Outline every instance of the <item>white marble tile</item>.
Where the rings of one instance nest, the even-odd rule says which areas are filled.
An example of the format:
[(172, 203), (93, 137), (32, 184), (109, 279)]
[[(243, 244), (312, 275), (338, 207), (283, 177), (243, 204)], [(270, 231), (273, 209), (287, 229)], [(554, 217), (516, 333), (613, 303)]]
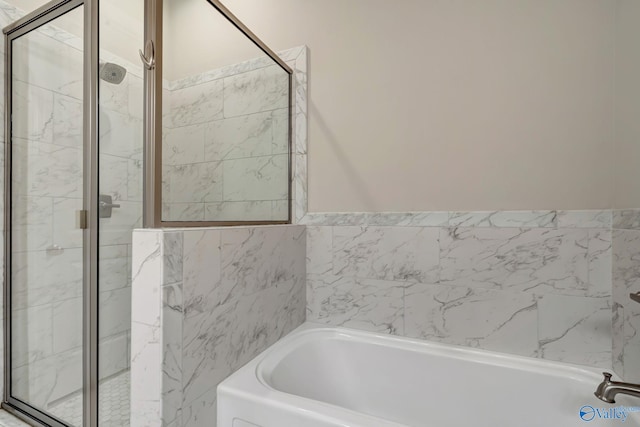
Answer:
[(113, 246), (101, 246), (98, 252), (98, 270), (100, 287), (100, 291), (110, 291), (122, 288), (131, 284), (131, 269), (128, 268), (129, 264), (129, 252), (126, 245), (117, 245)]
[(101, 338), (99, 345), (99, 353), (100, 357), (99, 370), (99, 379), (107, 379), (123, 371), (128, 370), (130, 357), (129, 350), (129, 332), (124, 333)]
[(449, 218), (449, 225), (453, 227), (555, 227), (557, 224), (557, 215), (556, 211), (488, 211), (486, 212), (451, 212)]
[(560, 228), (611, 228), (612, 224), (612, 210), (572, 210), (570, 211), (557, 211), (557, 226)]
[(200, 84), (214, 80), (216, 80), (259, 69), (269, 67), (274, 65), (274, 61), (266, 55), (260, 57), (215, 69), (205, 71), (204, 73), (194, 75), (184, 78), (168, 82), (168, 89), (175, 90)]
[(51, 393), (52, 385), (55, 381), (56, 371), (43, 369), (41, 363), (34, 362), (29, 366), (27, 365), (13, 368), (12, 371), (13, 382), (12, 387), (12, 395), (17, 398), (25, 401), (29, 401), (32, 405), (43, 407), (47, 404), (49, 394)]
[(295, 223), (301, 223), (308, 211), (308, 192), (307, 177), (308, 173), (307, 162), (308, 129), (307, 120), (308, 103), (307, 94), (307, 46), (297, 49), (299, 53), (295, 57), (295, 59), (291, 65), (294, 70), (293, 86), (295, 93), (294, 98), (294, 104), (292, 110), (292, 144), (294, 157), (293, 172), (292, 195), (293, 204), (292, 221)]
[(183, 278), (183, 259), (184, 255), (183, 250), (183, 232), (179, 231), (175, 232), (163, 232), (163, 250), (162, 254), (163, 258), (163, 279), (162, 284), (165, 285), (182, 282)]
[(447, 227), (449, 220), (449, 212), (397, 212), (367, 213), (361, 212), (359, 213), (307, 213), (302, 220), (301, 223), (308, 225), (363, 226), (374, 225), (378, 226), (427, 227)]
[(307, 47), (303, 45), (275, 52), (282, 60), (286, 62), (297, 59), (301, 55), (303, 55), (306, 51)]
[(170, 166), (165, 168), (165, 177), (169, 182), (169, 199), (164, 201), (171, 203), (215, 202), (223, 200), (223, 171), (224, 167), (222, 163), (218, 162), (209, 162), (184, 165)]
[(193, 402), (217, 385), (230, 374), (301, 323), (304, 319), (304, 279), (298, 280), (280, 280), (273, 286), (250, 295), (242, 295), (225, 304), (219, 305), (211, 311), (199, 313), (185, 319), (184, 324), (183, 382), (185, 403)]
[(588, 242), (589, 230), (573, 229), (527, 228), (451, 228), (441, 229), (440, 236), (441, 251), (440, 256), (440, 283), (445, 285), (494, 289), (508, 289), (541, 293), (556, 293), (572, 295), (585, 295), (589, 293), (588, 276)]
[(183, 165), (205, 161), (205, 129), (207, 125), (203, 124), (196, 124), (196, 125), (164, 129), (163, 134), (163, 164), (170, 165)]
[(204, 221), (205, 219), (206, 204), (203, 201), (198, 203), (165, 203), (169, 212), (163, 213), (163, 220), (178, 221)]
[(306, 270), (307, 274), (319, 275), (332, 274), (333, 270), (333, 255), (332, 251), (333, 231), (333, 227), (311, 226), (306, 226), (306, 239), (307, 243), (306, 252)]
[(305, 275), (305, 255), (306, 241), (304, 227), (296, 226), (273, 226), (226, 229), (221, 236), (221, 286), (219, 299), (223, 304), (240, 295), (249, 295), (267, 288), (280, 281), (303, 279)]
[(162, 283), (162, 231), (152, 231), (134, 230), (133, 237), (132, 266), (132, 301), (134, 309), (132, 310), (131, 319), (134, 323), (150, 325), (159, 328), (161, 315), (161, 300), (160, 287)]
[(640, 229), (640, 209), (627, 209), (623, 210), (613, 210), (613, 228), (618, 229)]
[(172, 93), (167, 87), (163, 87), (162, 94), (162, 125), (163, 133), (166, 129), (174, 127), (173, 123), (173, 119), (171, 107)]
[(295, 92), (294, 101), (294, 140), (295, 154), (307, 154), (308, 128), (308, 116), (307, 77), (308, 63), (307, 65), (308, 51), (306, 45), (300, 49), (298, 54), (293, 62), (292, 67), (294, 70), (294, 88)]
[(81, 347), (83, 342), (83, 311), (82, 298), (74, 298), (52, 304), (52, 331), (53, 353), (59, 353), (76, 348)]
[(82, 168), (83, 164), (82, 151), (78, 149), (45, 143), (33, 143), (27, 140), (13, 139), (13, 156), (12, 161), (14, 182), (13, 186), (15, 193), (23, 195), (77, 198), (82, 198)]
[[(163, 286), (162, 291), (163, 296), (162, 317), (162, 417), (163, 426), (179, 420), (183, 401), (182, 376), (182, 350), (183, 338), (182, 334), (183, 318), (183, 299), (182, 284), (176, 283)], [(175, 233), (165, 233), (165, 245), (167, 241), (166, 234), (177, 234)], [(180, 250), (180, 258), (182, 261), (182, 254)]]
[[(272, 131), (271, 154), (287, 154), (289, 151), (289, 124), (290, 118), (289, 109), (281, 109), (279, 110), (275, 110), (271, 112), (272, 124)], [(303, 152), (293, 154), (303, 154)]]
[(141, 78), (134, 75), (129, 75), (129, 90), (127, 106), (129, 115), (140, 120), (144, 119), (143, 118), (144, 112), (144, 92), (143, 81)]
[(216, 388), (213, 388), (185, 406), (183, 414), (183, 422), (182, 427), (209, 427), (214, 426), (217, 414), (216, 408), (217, 400), (217, 392)]
[[(296, 277), (292, 279), (279, 278), (271, 287), (257, 293), (243, 297), (232, 303), (234, 307), (230, 317), (219, 327), (222, 334), (229, 334), (229, 330), (233, 331), (231, 335), (231, 347), (228, 354), (233, 372), (249, 361), (279, 339), (304, 322), (305, 318), (305, 278)], [(298, 259), (297, 263), (298, 268), (302, 268), (302, 260)]]
[(289, 75), (277, 65), (224, 78), (224, 117), (232, 117), (264, 111), (287, 108), (289, 100), (288, 94), (289, 86)]
[(82, 385), (82, 351), (78, 349), (54, 355), (34, 362), (27, 365), (14, 368), (12, 375), (14, 382), (12, 390), (14, 396), (31, 403), (38, 407), (47, 408), (49, 403), (78, 391)]
[(216, 80), (171, 91), (169, 97), (170, 120), (165, 124), (170, 127), (176, 127), (185, 126), (217, 120), (223, 118), (223, 84), (222, 80)]
[(106, 245), (131, 244), (132, 235), (131, 230), (142, 226), (142, 204), (138, 202), (121, 201), (117, 202), (120, 204), (120, 208), (113, 209), (111, 218), (100, 218), (100, 240), (101, 244)]
[(622, 230), (618, 229), (613, 231), (613, 242), (612, 247), (613, 267), (612, 276), (614, 301), (625, 304), (628, 300), (628, 293), (640, 291), (640, 230)]
[[(206, 82), (236, 75), (263, 68), (274, 66), (274, 61), (269, 57), (264, 55), (249, 60), (215, 69), (209, 70), (203, 73), (168, 82), (167, 87), (174, 90)], [(276, 54), (286, 62), (294, 61), (306, 53), (306, 46), (301, 46), (276, 52)]]
[(129, 113), (129, 109), (130, 93), (129, 89), (130, 79), (130, 74), (127, 73), (123, 81), (118, 84), (113, 84), (100, 79), (99, 84), (99, 92), (100, 108), (115, 111)]
[[(275, 221), (285, 221), (289, 220), (290, 216), (290, 200), (276, 200), (271, 202), (272, 209), (271, 214), (271, 219)], [(295, 224), (295, 221), (292, 222)]]
[(12, 249), (13, 252), (33, 251), (44, 250), (53, 244), (53, 239), (54, 223), (52, 220), (52, 198), (35, 196), (36, 197), (14, 196), (13, 208)]
[(30, 364), (37, 360), (43, 359), (53, 353), (52, 307), (49, 305), (42, 305), (13, 311), (12, 316), (12, 367), (18, 367)]
[[(640, 359), (637, 357), (640, 356), (640, 352), (631, 355), (629, 350), (633, 348), (640, 349), (640, 310), (637, 306), (637, 303), (627, 303), (624, 307), (624, 325), (623, 329), (624, 351), (624, 358), (625, 366), (624, 371), (626, 375), (632, 372), (633, 368), (636, 368), (640, 366)], [(636, 378), (640, 377), (640, 375), (636, 374)]]
[(405, 282), (358, 278), (340, 277), (329, 275), (312, 275), (307, 277), (307, 320), (332, 325), (400, 335), (404, 335), (404, 311), (403, 302)]
[(153, 326), (133, 321), (132, 325), (131, 348), (131, 427), (156, 427), (161, 424), (162, 412), (161, 394), (162, 386), (162, 355), (160, 326)]
[(137, 159), (141, 159), (144, 141), (143, 136), (143, 124), (141, 120), (122, 113), (109, 110), (100, 110), (99, 118), (100, 122), (99, 131), (99, 141), (101, 154), (107, 154), (125, 158)]
[[(238, 329), (240, 325), (230, 325), (227, 318), (234, 314), (234, 304), (228, 304), (217, 308), (215, 312), (206, 312), (198, 313), (184, 319), (183, 326), (182, 382), (183, 392), (183, 401), (187, 403), (193, 401), (219, 383), (231, 373), (231, 358), (228, 353), (232, 352), (231, 341), (232, 331)], [(224, 325), (231, 328), (225, 331), (221, 330)]]
[(64, 248), (81, 248), (83, 245), (83, 230), (78, 228), (77, 223), (77, 211), (82, 210), (83, 206), (83, 199), (55, 198), (53, 201), (53, 239), (49, 243)]
[(71, 248), (55, 254), (48, 254), (44, 251), (16, 253), (12, 254), (12, 279), (15, 306), (28, 307), (58, 301), (81, 295), (82, 283), (82, 269), (83, 257), (81, 248)]
[(128, 177), (129, 159), (114, 156), (107, 154), (101, 154), (99, 159), (100, 163), (100, 169), (99, 173), (100, 183), (100, 194), (111, 195), (114, 201), (126, 200), (128, 192)]
[(63, 145), (77, 148), (81, 148), (83, 144), (83, 106), (82, 101), (74, 98), (58, 94), (54, 94), (53, 101), (53, 107), (52, 142), (57, 145)]
[(272, 154), (274, 120), (271, 112), (259, 112), (253, 114), (213, 121), (207, 124), (204, 151), (204, 157), (206, 161), (211, 161), (264, 156)]
[(20, 227), (21, 226), (29, 227), (42, 225), (51, 226), (52, 224), (51, 218), (52, 214), (52, 198), (41, 196), (25, 196), (17, 195), (13, 197), (12, 225)]
[(54, 372), (56, 376), (55, 380), (52, 384), (51, 393), (48, 397), (50, 402), (61, 398), (67, 396), (72, 393), (76, 392), (82, 388), (82, 353), (81, 349), (74, 349), (63, 353), (56, 354), (42, 361), (41, 366), (36, 370), (41, 372), (45, 370)]
[(273, 200), (288, 199), (288, 155), (274, 155), (274, 156), (256, 157), (223, 161), (223, 185), (224, 201), (240, 201)]
[(333, 231), (333, 274), (341, 276), (404, 281), (419, 281), (425, 283), (434, 283), (438, 282), (439, 240), (438, 229), (432, 228), (396, 227), (335, 227)]
[(142, 202), (143, 198), (143, 160), (131, 159), (128, 164), (127, 175), (127, 200), (132, 201)]
[(615, 373), (621, 378), (625, 378), (624, 373), (624, 315), (624, 307), (614, 301), (612, 311), (612, 366)]
[(293, 201), (293, 207), (292, 218), (294, 223), (305, 223), (303, 219), (307, 216), (308, 206), (308, 194), (307, 189), (308, 183), (307, 179), (308, 171), (307, 154), (296, 154), (293, 159), (293, 177), (292, 192), (291, 196)]
[(640, 345), (635, 342), (634, 343), (625, 345), (624, 350), (624, 379), (629, 382), (636, 383), (640, 382), (640, 363), (638, 362), (640, 359)]
[(221, 243), (220, 230), (186, 230), (184, 234), (184, 254), (183, 271), (184, 311), (186, 316), (210, 311), (220, 303), (218, 291), (221, 275), (221, 264), (220, 247)]
[(589, 287), (588, 296), (611, 296), (612, 292), (612, 234), (611, 229), (591, 229), (589, 232), (588, 255), (589, 269)]
[(536, 320), (537, 307), (534, 295), (529, 293), (431, 285), (417, 283), (407, 287), (405, 293), (405, 336), (438, 341), (448, 343), (535, 357), (538, 349)]
[(373, 213), (367, 215), (366, 222), (371, 225), (378, 225), (382, 226), (386, 225), (430, 227), (445, 226), (448, 224), (448, 216), (446, 212), (418, 212), (398, 213), (388, 212), (379, 214)]
[(109, 336), (130, 330), (132, 308), (131, 291), (131, 287), (124, 287), (117, 290), (100, 292), (99, 297), (100, 310), (99, 314), (100, 332), (102, 336)]
[(538, 302), (539, 324), (540, 356), (549, 359), (601, 367), (610, 369), (612, 363), (611, 318), (611, 303), (609, 298), (589, 298), (554, 295), (548, 294), (541, 297)]
[(249, 201), (227, 202), (209, 203), (205, 204), (204, 220), (209, 221), (263, 221), (272, 219), (272, 201), (267, 200), (265, 201)]
[(132, 401), (131, 410), (131, 427), (157, 427), (161, 419), (160, 415), (161, 413), (161, 400), (138, 400)]
[(14, 42), (14, 78), (48, 90), (81, 99), (83, 92), (83, 59), (82, 50), (72, 47), (65, 43), (48, 36), (41, 30), (36, 30)]

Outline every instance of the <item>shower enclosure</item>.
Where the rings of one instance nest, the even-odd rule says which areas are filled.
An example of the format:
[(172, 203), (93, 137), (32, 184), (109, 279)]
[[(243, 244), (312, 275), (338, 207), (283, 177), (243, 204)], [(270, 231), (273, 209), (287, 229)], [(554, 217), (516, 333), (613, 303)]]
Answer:
[[(4, 408), (31, 423), (48, 426), (128, 426), (131, 319), (131, 237), (133, 228), (149, 227), (287, 223), (291, 218), (291, 69), (217, 0), (59, 0), (33, 7), (35, 0), (0, 0), (0, 22), (5, 28), (5, 67), (4, 328)], [(203, 37), (225, 41), (225, 46), (201, 43)]]

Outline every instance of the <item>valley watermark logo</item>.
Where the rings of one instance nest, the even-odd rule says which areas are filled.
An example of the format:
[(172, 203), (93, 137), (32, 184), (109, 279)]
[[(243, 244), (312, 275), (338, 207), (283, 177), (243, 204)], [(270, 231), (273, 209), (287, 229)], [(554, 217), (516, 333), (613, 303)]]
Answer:
[(582, 420), (586, 422), (590, 422), (597, 419), (608, 420), (618, 420), (624, 423), (631, 412), (640, 412), (640, 407), (627, 407), (623, 406), (602, 408), (596, 408), (586, 404), (579, 409), (579, 415)]

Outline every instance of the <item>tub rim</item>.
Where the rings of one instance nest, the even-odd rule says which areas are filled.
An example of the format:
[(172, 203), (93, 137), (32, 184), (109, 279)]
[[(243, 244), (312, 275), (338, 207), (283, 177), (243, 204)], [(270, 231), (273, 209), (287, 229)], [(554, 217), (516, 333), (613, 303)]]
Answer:
[[(266, 350), (257, 359), (254, 371), (257, 379), (261, 385), (273, 391), (299, 397), (303, 397), (280, 390), (271, 385), (270, 380), (275, 370), (286, 356), (301, 347), (320, 338), (337, 341), (365, 343), (380, 346), (391, 347), (398, 350), (449, 358), (483, 365), (496, 366), (521, 370), (532, 373), (551, 375), (569, 380), (584, 382), (594, 380), (594, 389), (602, 379), (602, 373), (605, 368), (600, 368), (511, 354), (507, 353), (423, 340), (339, 327), (331, 327), (310, 322), (306, 322)], [(618, 377), (614, 372), (614, 378)]]

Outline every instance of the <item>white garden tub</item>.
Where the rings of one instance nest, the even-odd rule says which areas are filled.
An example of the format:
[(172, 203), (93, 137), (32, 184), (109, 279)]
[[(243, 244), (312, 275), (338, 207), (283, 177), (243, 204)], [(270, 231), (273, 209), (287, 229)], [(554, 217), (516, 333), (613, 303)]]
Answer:
[(603, 419), (604, 411), (623, 406), (640, 406), (640, 399), (618, 395), (616, 405), (607, 405), (592, 395), (602, 378), (601, 371), (571, 365), (363, 332), (305, 324), (270, 348), (218, 386), (218, 427), (382, 427), (401, 426), (424, 427), (550, 427), (597, 426), (639, 426), (638, 413), (628, 413), (627, 419)]

